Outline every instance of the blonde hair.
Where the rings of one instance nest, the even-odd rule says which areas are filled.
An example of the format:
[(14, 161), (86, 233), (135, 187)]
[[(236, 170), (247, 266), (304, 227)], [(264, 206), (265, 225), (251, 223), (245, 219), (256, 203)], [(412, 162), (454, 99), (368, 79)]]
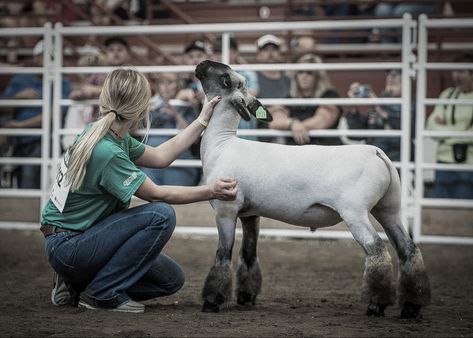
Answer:
[[(314, 84), (314, 91), (312, 97), (319, 98), (327, 89), (332, 88), (330, 80), (325, 70), (314, 70), (313, 72), (316, 76)], [(322, 63), (322, 59), (318, 56), (314, 54), (304, 54), (296, 60), (296, 63)], [(301, 92), (296, 79), (297, 75), (295, 73), (294, 78), (291, 82), (290, 94), (292, 98), (301, 98), (302, 96)]]
[(72, 191), (78, 190), (81, 186), (85, 177), (87, 164), (97, 143), (103, 138), (115, 121), (132, 121), (131, 128), (140, 126), (145, 128), (147, 134), (150, 125), (149, 118), (149, 103), (151, 96), (151, 91), (149, 83), (144, 75), (132, 69), (118, 68), (109, 73), (106, 78), (99, 99), (100, 115), (98, 120), (92, 124), (90, 128), (86, 130), (82, 137), (78, 140), (69, 148), (68, 153), (70, 160), (68, 164), (68, 168), (66, 178), (71, 184)]

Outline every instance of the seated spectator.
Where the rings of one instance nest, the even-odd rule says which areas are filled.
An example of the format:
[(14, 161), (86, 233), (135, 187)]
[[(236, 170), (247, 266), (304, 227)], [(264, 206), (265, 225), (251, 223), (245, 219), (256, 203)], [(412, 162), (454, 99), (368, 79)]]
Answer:
[[(17, 99), (42, 99), (43, 91), (43, 80), (41, 74), (16, 74), (11, 79), (3, 93), (2, 98)], [(14, 118), (4, 123), (1, 127), (8, 128), (41, 128), (42, 124), (42, 107), (35, 106), (29, 107), (18, 107), (13, 110)], [(41, 136), (20, 136), (10, 138), (13, 145), (12, 157), (41, 157)], [(18, 181), (18, 187), (28, 189), (36, 189), (40, 188), (40, 181), (41, 173), (39, 165), (21, 165), (16, 168), (15, 175)], [(43, 42), (39, 41), (35, 46), (33, 50), (33, 64), (37, 66), (41, 66), (43, 59), (42, 55), (44, 50)], [(71, 86), (68, 80), (63, 77), (62, 84), (62, 97), (67, 98), (71, 90)], [(5, 109), (2, 113), (9, 111)]]
[[(77, 102), (70, 106), (65, 117), (65, 128), (78, 128), (82, 129), (87, 124), (95, 120), (98, 116), (98, 107), (88, 104)], [(124, 66), (130, 61), (130, 48), (126, 40), (119, 37), (110, 37), (104, 41), (105, 49), (105, 65), (110, 66)], [(76, 101), (92, 99), (98, 99), (107, 74), (102, 73), (98, 74), (93, 74), (86, 78), (79, 86), (71, 92), (69, 98)], [(94, 55), (90, 55), (80, 60), (82, 66), (88, 65), (93, 66), (101, 65), (102, 61), (101, 58)], [(63, 145), (64, 151), (73, 141), (76, 136), (65, 136), (63, 139)]]
[[(244, 77), (246, 81), (246, 87), (250, 95), (256, 96), (259, 89), (257, 76), (255, 72), (250, 70), (242, 70), (237, 72)], [(230, 64), (234, 64), (247, 63), (240, 56), (238, 50), (238, 45), (236, 40), (234, 37), (230, 37), (229, 42), (229, 60)], [(220, 38), (215, 41), (213, 48), (213, 52), (215, 60), (221, 62), (222, 60), (222, 39)], [(238, 128), (241, 129), (257, 129), (257, 119), (252, 119), (248, 121), (241, 119)], [(243, 136), (242, 138), (255, 140), (258, 138), (251, 136)]]
[[(179, 89), (179, 79), (177, 73), (162, 73), (152, 79), (151, 83), (156, 93), (152, 99), (152, 104), (150, 113), (151, 117), (151, 128), (185, 129), (197, 116), (196, 112), (190, 104), (175, 99), (177, 93)], [(156, 169), (144, 168), (143, 170), (157, 185), (176, 185), (193, 186), (199, 183), (201, 172), (200, 168), (184, 167), (169, 167), (164, 169)], [(169, 140), (173, 136), (168, 136), (150, 135), (147, 140), (148, 145), (155, 147)], [(190, 150), (186, 150), (178, 159), (193, 159), (194, 157)]]
[[(431, 15), (436, 13), (436, 8), (435, 2), (423, 1), (425, 2), (398, 3), (379, 2), (374, 8), (374, 16), (379, 17), (402, 17), (405, 13), (409, 13), (416, 17), (421, 14)], [(393, 43), (398, 41), (398, 37), (401, 33), (401, 29), (374, 29), (370, 38), (371, 41), (380, 41), (384, 43)]]
[[(293, 138), (287, 141), (288, 144), (319, 144), (324, 145), (341, 144), (338, 139), (330, 138), (314, 138), (309, 136), (309, 131), (319, 129), (336, 129), (340, 115), (340, 109), (333, 105), (325, 105), (321, 106), (301, 106), (281, 107), (273, 113), (273, 121), (269, 124), (272, 129), (291, 130)], [(302, 70), (296, 72), (291, 84), (290, 98), (335, 98), (339, 97), (338, 93), (332, 86), (328, 76), (325, 71), (310, 71)], [(296, 62), (299, 63), (322, 63), (321, 59), (317, 56), (313, 54), (307, 54), (300, 57)]]
[[(201, 108), (205, 99), (205, 95), (200, 82), (195, 76), (193, 72), (188, 74), (187, 78), (184, 79), (185, 83), (185, 88), (179, 91), (176, 97), (178, 99), (188, 102), (193, 105), (196, 110), (200, 111)], [(184, 51), (183, 60), (184, 64), (194, 66), (207, 59), (211, 59), (211, 53), (206, 42), (201, 40), (196, 40), (187, 46)]]
[[(430, 130), (445, 131), (468, 131), (473, 132), (473, 105), (437, 105), (431, 115), (428, 117), (426, 129)], [(469, 171), (436, 170), (435, 181), (431, 197), (442, 198), (450, 198), (473, 199), (473, 172)], [(445, 137), (436, 139), (438, 143), (437, 152), (437, 163), (460, 163), (473, 164), (473, 138), (466, 138)], [(440, 95), (440, 99), (473, 99), (473, 71), (470, 69), (452, 71), (452, 77), (455, 86), (444, 90)], [(453, 62), (468, 63), (473, 63), (473, 54), (465, 54), (456, 57)]]
[[(353, 108), (348, 111), (346, 116), (350, 128), (357, 129), (401, 129), (401, 105), (386, 105), (378, 106), (364, 110)], [(375, 137), (367, 139), (367, 143), (374, 145), (382, 149), (392, 161), (400, 161), (400, 137)], [(385, 89), (380, 93), (379, 97), (392, 98), (401, 97), (401, 81), (402, 79), (400, 70), (388, 70), (386, 74)], [(363, 85), (357, 82), (351, 84), (347, 94), (349, 98), (363, 97), (376, 98), (378, 97), (370, 85), (368, 84)], [(414, 122), (414, 110), (411, 110), (411, 139), (413, 138)], [(414, 104), (411, 109), (414, 109)], [(413, 150), (413, 143), (411, 147)]]
[[(259, 89), (258, 94), (258, 98), (288, 98), (289, 96), (291, 79), (282, 71), (278, 70), (257, 71)], [(285, 61), (281, 52), (282, 42), (280, 38), (270, 34), (260, 36), (256, 43), (257, 47), (256, 61), (261, 64), (284, 63)], [(259, 137), (259, 141), (284, 143), (284, 140), (265, 137)], [(281, 106), (268, 106), (267, 109), (273, 116), (275, 112), (281, 109)], [(268, 128), (267, 124), (258, 122), (258, 127), (263, 129)]]
[[(126, 40), (119, 37), (110, 37), (104, 41), (105, 49), (105, 62), (107, 66), (112, 66), (116, 67), (126, 65), (130, 59), (130, 47)], [(93, 74), (79, 88), (72, 91), (70, 97), (72, 100), (95, 99), (99, 98), (103, 83), (107, 74)]]
[[(82, 128), (97, 118), (94, 113), (94, 106), (77, 101), (68, 108), (64, 123), (64, 128), (69, 129)], [(77, 65), (81, 67), (90, 67), (101, 66), (105, 63), (98, 49), (89, 48), (87, 52), (79, 58)], [(77, 136), (70, 134), (72, 135), (66, 135), (62, 137), (62, 148), (65, 150), (72, 145), (76, 137)], [(84, 74), (77, 74), (79, 79), (83, 81), (79, 83), (85, 83), (88, 81), (88, 77), (84, 78)]]

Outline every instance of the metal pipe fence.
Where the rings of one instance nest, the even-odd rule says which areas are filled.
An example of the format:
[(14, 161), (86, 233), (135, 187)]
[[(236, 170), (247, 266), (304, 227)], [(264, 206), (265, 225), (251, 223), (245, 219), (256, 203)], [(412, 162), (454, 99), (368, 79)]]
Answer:
[[(43, 67), (0, 67), (0, 74), (38, 73), (43, 75), (43, 100), (0, 100), (0, 106), (16, 107), (23, 106), (43, 106), (42, 129), (12, 129), (0, 128), (0, 135), (42, 135), (42, 153), (40, 158), (0, 158), (0, 164), (41, 164), (41, 188), (37, 190), (15, 189), (0, 189), (0, 197), (25, 196), (41, 197), (41, 206), (47, 201), (51, 184), (61, 158), (61, 136), (78, 134), (79, 129), (66, 129), (61, 127), (61, 109), (77, 102), (61, 98), (62, 76), (69, 74), (109, 73), (114, 67), (64, 67), (63, 62), (63, 40), (67, 36), (92, 35), (98, 36), (144, 34), (222, 33), (222, 61), (228, 63), (229, 57), (229, 33), (252, 32), (284, 32), (288, 30), (306, 29), (311, 30), (376, 28), (400, 28), (402, 32), (401, 62), (297, 64), (286, 63), (274, 64), (249, 64), (229, 65), (236, 70), (299, 70), (358, 71), (396, 69), (402, 70), (402, 96), (398, 98), (382, 98), (292, 99), (278, 98), (260, 100), (265, 105), (333, 105), (344, 106), (401, 104), (401, 130), (329, 130), (311, 131), (309, 135), (319, 137), (337, 137), (344, 136), (367, 137), (377, 136), (401, 138), (401, 160), (394, 165), (400, 169), (402, 189), (402, 220), (404, 225), (410, 229), (416, 242), (435, 242), (435, 237), (421, 235), (420, 218), (422, 207), (440, 202), (423, 198), (423, 170), (429, 169), (457, 167), (461, 170), (471, 170), (470, 166), (448, 166), (437, 164), (423, 163), (423, 146), (418, 144), (424, 137), (436, 135), (423, 130), (425, 119), (425, 106), (439, 104), (473, 104), (473, 100), (438, 100), (425, 98), (426, 69), (458, 69), (471, 68), (471, 64), (464, 65), (437, 63), (427, 63), (425, 58), (429, 46), (426, 39), (427, 24), (436, 21), (420, 18), (420, 28), (410, 15), (405, 15), (402, 19), (299, 22), (250, 23), (240, 24), (212, 24), (114, 27), (64, 27), (57, 23), (54, 28), (49, 23), (43, 28), (0, 29), (0, 36), (34, 35), (44, 37)], [(411, 120), (411, 80), (417, 76), (417, 106), (416, 157), (414, 164), (410, 162)], [(135, 66), (137, 70), (146, 73), (173, 72), (193, 72), (194, 66), (174, 65), (170, 66)], [(238, 131), (238, 135), (290, 137), (292, 133), (285, 131), (255, 129)], [(351, 237), (348, 233), (337, 231), (324, 231), (323, 235), (311, 234), (306, 237), (325, 237), (340, 238)], [(201, 160), (177, 160), (172, 166), (201, 167)], [(174, 129), (155, 129), (150, 131), (149, 135), (175, 135), (179, 131)], [(301, 237), (300, 230), (286, 230), (277, 232), (289, 237)], [(455, 27), (470, 27), (473, 20), (453, 20)], [(182, 227), (182, 231), (205, 233), (207, 229), (192, 227)], [(449, 200), (446, 205), (473, 207), (466, 200), (458, 204)], [(450, 243), (465, 243), (464, 239), (453, 239)], [(95, 104), (97, 100), (86, 100), (82, 104)], [(445, 22), (439, 20), (438, 25), (443, 26)], [(417, 59), (413, 52), (417, 47)], [(443, 243), (446, 237), (437, 240)]]

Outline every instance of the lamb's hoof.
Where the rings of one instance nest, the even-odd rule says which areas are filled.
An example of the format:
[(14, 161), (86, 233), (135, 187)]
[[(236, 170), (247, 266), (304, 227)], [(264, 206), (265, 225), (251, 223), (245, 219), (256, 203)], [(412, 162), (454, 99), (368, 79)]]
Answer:
[(255, 305), (256, 296), (254, 295), (252, 295), (246, 292), (239, 292), (237, 298), (237, 302), (238, 304), (243, 306), (248, 305)]
[(218, 313), (220, 309), (220, 308), (219, 304), (208, 302), (210, 301), (205, 301), (202, 307), (202, 312), (211, 313)]
[(368, 308), (366, 314), (369, 316), (373, 316), (380, 317), (384, 316), (384, 311), (387, 306), (388, 305), (371, 303), (368, 306)]
[(412, 319), (421, 318), (421, 314), (420, 312), (421, 306), (412, 303), (407, 301), (403, 305), (401, 312), (401, 318), (406, 319)]

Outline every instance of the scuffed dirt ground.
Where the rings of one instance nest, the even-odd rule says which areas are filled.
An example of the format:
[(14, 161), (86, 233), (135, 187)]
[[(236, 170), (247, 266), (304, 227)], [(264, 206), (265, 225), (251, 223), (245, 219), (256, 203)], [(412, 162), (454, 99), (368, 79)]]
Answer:
[[(52, 305), (49, 299), (52, 281), (52, 273), (44, 257), (43, 240), (39, 231), (1, 230), (0, 238), (0, 336), (202, 336), (208, 337), (237, 336), (353, 336), (387, 337), (392, 336), (417, 337), (473, 336), (473, 246), (425, 245), (421, 246), (430, 275), (433, 292), (433, 303), (424, 310), (422, 320), (400, 320), (398, 306), (388, 307), (384, 319), (365, 316), (366, 305), (359, 302), (364, 255), (360, 247), (352, 240), (319, 241), (260, 239), (259, 255), (263, 276), (263, 290), (257, 301), (256, 307), (248, 309), (238, 307), (234, 300), (218, 314), (200, 313), (200, 291), (206, 275), (212, 263), (216, 246), (216, 238), (193, 238), (174, 235), (165, 251), (180, 263), (186, 272), (186, 286), (174, 296), (148, 302), (145, 314), (120, 314), (102, 311), (91, 311), (71, 307), (59, 308)], [(237, 262), (239, 241), (234, 248), (234, 268)]]

